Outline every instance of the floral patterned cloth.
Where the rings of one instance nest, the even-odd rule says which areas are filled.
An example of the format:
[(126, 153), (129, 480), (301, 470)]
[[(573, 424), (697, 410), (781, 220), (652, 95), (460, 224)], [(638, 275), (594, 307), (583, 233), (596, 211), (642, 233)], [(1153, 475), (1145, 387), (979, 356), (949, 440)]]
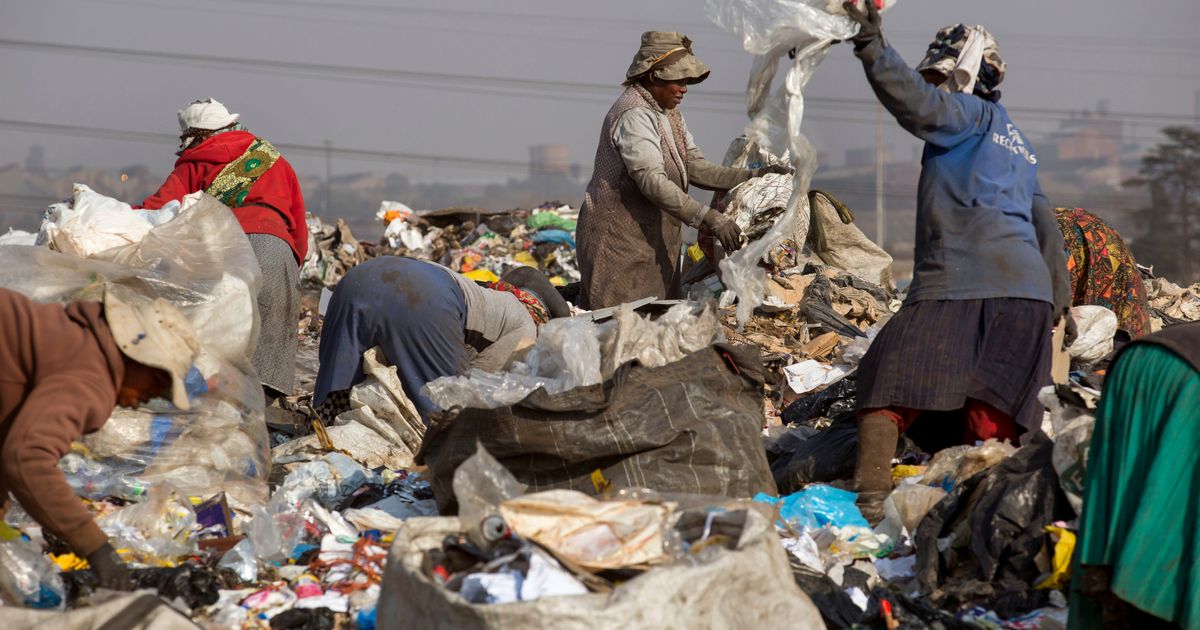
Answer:
[(1081, 208), (1056, 208), (1055, 213), (1064, 236), (1072, 288), (1072, 305), (1099, 305), (1109, 308), (1117, 315), (1119, 328), (1134, 338), (1150, 333), (1150, 316), (1145, 289), (1133, 255), (1116, 230), (1100, 218)]

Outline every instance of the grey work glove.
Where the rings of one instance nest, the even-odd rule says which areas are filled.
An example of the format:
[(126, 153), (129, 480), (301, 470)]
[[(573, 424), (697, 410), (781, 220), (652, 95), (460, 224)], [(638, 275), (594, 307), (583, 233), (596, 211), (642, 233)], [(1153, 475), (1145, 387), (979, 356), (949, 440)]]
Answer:
[(776, 174), (791, 175), (795, 173), (795, 170), (789, 166), (781, 164), (774, 164), (762, 167), (752, 170), (752, 177), (754, 178), (761, 177), (768, 174)]
[(99, 587), (120, 591), (133, 591), (133, 585), (132, 578), (128, 568), (110, 544), (106, 543), (87, 557), (87, 560), (97, 580)]
[(1073, 317), (1068, 310), (1063, 317), (1064, 335), (1064, 347), (1070, 347), (1078, 337), (1078, 330), (1077, 325)]
[(734, 252), (741, 247), (744, 236), (741, 230), (733, 220), (714, 209), (710, 209), (703, 218), (703, 223), (710, 228), (726, 252)]
[(882, 21), (879, 11), (875, 5), (875, 0), (866, 0), (866, 12), (858, 10), (856, 1), (844, 2), (843, 7), (850, 19), (859, 24), (860, 28), (858, 32), (852, 39), (856, 51), (861, 50), (873, 41), (882, 37)]

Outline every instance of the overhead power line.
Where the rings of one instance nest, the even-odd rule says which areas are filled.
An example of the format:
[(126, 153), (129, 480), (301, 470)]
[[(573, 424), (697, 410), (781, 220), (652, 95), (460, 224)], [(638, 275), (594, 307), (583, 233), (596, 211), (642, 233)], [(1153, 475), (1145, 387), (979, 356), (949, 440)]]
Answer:
[[(310, 145), (290, 143), (275, 143), (276, 147), (289, 152), (323, 156), (328, 152), (338, 157), (369, 161), (421, 163), (442, 166), (457, 166), (476, 170), (495, 171), (510, 173), (516, 171), (545, 170), (522, 161), (374, 150), (370, 149), (330, 147), (322, 145)], [(179, 141), (176, 135), (165, 133), (111, 129), (98, 127), (6, 119), (0, 119), (0, 128), (31, 132), (142, 142), (157, 144), (175, 144)], [(582, 165), (581, 168), (590, 169), (590, 165)]]
[[(0, 46), (61, 53), (110, 56), (148, 63), (198, 63), (246, 71), (260, 69), (321, 75), (333, 79), (346, 80), (414, 82), (424, 87), (481, 93), (481, 86), (517, 92), (499, 92), (506, 95), (573, 100), (581, 100), (578, 95), (590, 95), (592, 101), (601, 96), (612, 98), (619, 86), (585, 82), (432, 72), (291, 61), (245, 58), (190, 53), (153, 51), (99, 46), (28, 41), (0, 38)], [(1142, 112), (1110, 112), (1104, 116), (1116, 120), (1157, 124), (1190, 124), (1195, 121), (1193, 116)], [(814, 107), (836, 108), (840, 111), (856, 107), (869, 111), (877, 105), (874, 100), (857, 98), (807, 97), (805, 102)], [(744, 102), (745, 95), (739, 92), (704, 90), (697, 92), (698, 99), (724, 101), (726, 108), (701, 104), (701, 108), (722, 111), (740, 112), (740, 109), (729, 109), (730, 105)], [(1046, 108), (1012, 108), (1013, 113), (1065, 120), (1075, 117), (1076, 113), (1070, 110)]]

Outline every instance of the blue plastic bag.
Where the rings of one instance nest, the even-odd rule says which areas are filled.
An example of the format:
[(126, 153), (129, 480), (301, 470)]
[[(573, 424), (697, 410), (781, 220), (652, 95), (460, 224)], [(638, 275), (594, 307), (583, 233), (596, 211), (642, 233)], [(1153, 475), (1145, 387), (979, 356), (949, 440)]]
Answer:
[(560, 245), (565, 245), (571, 248), (575, 248), (576, 244), (574, 239), (569, 233), (564, 230), (554, 229), (546, 229), (534, 233), (531, 240), (536, 244), (549, 243)]
[(838, 527), (856, 526), (870, 528), (869, 524), (861, 513), (855, 502), (857, 497), (856, 493), (839, 489), (827, 485), (817, 484), (782, 498), (778, 498), (762, 493), (755, 496), (753, 500), (779, 506), (781, 520), (794, 529), (818, 529), (830, 525)]

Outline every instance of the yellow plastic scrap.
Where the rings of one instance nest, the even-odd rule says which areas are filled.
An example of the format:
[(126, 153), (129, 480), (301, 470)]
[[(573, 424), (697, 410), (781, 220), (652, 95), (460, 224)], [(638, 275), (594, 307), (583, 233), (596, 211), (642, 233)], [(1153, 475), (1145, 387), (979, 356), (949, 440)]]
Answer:
[(9, 525), (2, 520), (0, 520), (0, 541), (4, 541), (6, 542), (19, 539), (22, 537), (22, 533)]
[(893, 467), (891, 472), (893, 483), (898, 483), (900, 480), (922, 474), (924, 473), (927, 467), (923, 466), (907, 465), (898, 465)]
[(697, 263), (704, 259), (705, 257), (703, 252), (697, 243), (694, 243), (687, 248), (687, 252), (692, 261)]
[(600, 469), (597, 469), (592, 472), (590, 477), (597, 494), (603, 493), (612, 487), (612, 481), (607, 480)]
[(89, 565), (86, 559), (80, 558), (73, 553), (67, 553), (60, 555), (49, 554), (52, 561), (59, 567), (60, 571), (65, 572), (88, 569)]
[(463, 273), (462, 275), (476, 282), (497, 282), (500, 278), (495, 273), (488, 269), (484, 268), (479, 268)]
[(518, 263), (532, 267), (538, 267), (538, 264), (535, 258), (527, 251), (520, 251), (513, 255), (513, 260)]
[(1051, 575), (1037, 584), (1035, 588), (1040, 589), (1060, 589), (1066, 586), (1070, 580), (1070, 566), (1076, 542), (1076, 537), (1075, 533), (1064, 528), (1052, 525), (1044, 526), (1044, 531), (1050, 534), (1052, 538), (1056, 539), (1053, 556)]
[(553, 286), (557, 287), (561, 287), (565, 286), (570, 283), (563, 276), (559, 275), (550, 278), (549, 281)]

